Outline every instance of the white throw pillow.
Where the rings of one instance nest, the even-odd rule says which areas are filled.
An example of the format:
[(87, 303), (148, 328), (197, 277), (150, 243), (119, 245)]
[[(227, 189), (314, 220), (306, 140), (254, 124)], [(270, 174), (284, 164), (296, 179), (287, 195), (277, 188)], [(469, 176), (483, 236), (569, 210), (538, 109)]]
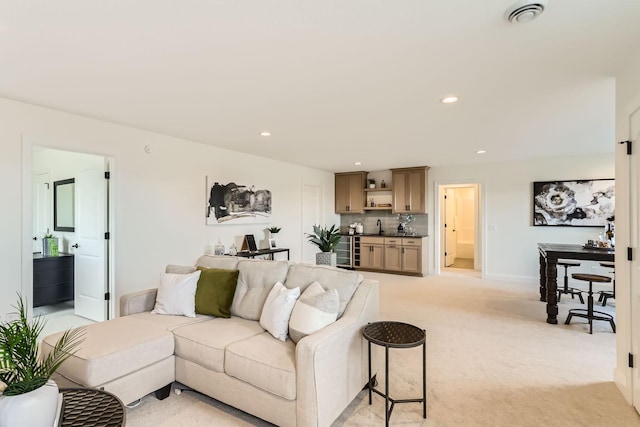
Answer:
[(162, 273), (161, 282), (158, 290), (154, 309), (151, 313), (173, 315), (182, 315), (188, 317), (196, 317), (195, 312), (195, 296), (197, 285), (201, 272), (199, 270), (189, 274)]
[(321, 329), (336, 321), (340, 305), (340, 299), (338, 291), (335, 289), (326, 290), (316, 281), (307, 287), (298, 300), (295, 305), (290, 318), (289, 333), (291, 340), (297, 343), (300, 339)]
[(288, 334), (289, 319), (294, 306), (300, 294), (300, 288), (288, 289), (281, 283), (277, 282), (273, 287), (268, 295), (260, 317), (260, 325), (272, 335), (276, 338), (282, 341), (286, 341)]

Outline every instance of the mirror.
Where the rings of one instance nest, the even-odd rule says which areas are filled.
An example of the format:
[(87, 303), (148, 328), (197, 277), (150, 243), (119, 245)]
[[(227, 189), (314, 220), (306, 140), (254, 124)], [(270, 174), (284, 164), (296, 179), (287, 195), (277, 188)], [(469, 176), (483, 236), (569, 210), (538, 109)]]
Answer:
[(64, 231), (75, 232), (75, 179), (71, 178), (54, 182), (54, 231)]

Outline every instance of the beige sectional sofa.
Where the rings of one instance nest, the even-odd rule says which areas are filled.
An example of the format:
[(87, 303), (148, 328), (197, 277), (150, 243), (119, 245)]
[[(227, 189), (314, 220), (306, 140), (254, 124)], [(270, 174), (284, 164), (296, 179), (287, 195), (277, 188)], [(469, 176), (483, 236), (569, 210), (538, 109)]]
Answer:
[[(378, 281), (364, 280), (358, 273), (331, 267), (218, 256), (202, 256), (195, 265), (203, 267), (240, 270), (229, 318), (198, 315), (194, 318), (151, 313), (156, 299), (155, 289), (122, 296), (120, 303), (120, 318), (88, 326), (86, 338), (78, 352), (61, 366), (58, 373), (68, 380), (84, 386), (103, 388), (117, 395), (124, 403), (130, 403), (154, 391), (159, 398), (167, 397), (172, 383), (176, 381), (207, 395), (280, 426), (328, 426), (337, 418), (367, 382), (367, 351), (360, 329), (368, 323), (378, 319)], [(316, 280), (326, 289), (337, 289), (340, 301), (339, 317), (337, 321), (303, 338), (296, 344), (289, 339), (280, 341), (264, 330), (259, 323), (260, 314), (268, 294), (278, 280), (290, 289), (300, 287), (302, 291)], [(57, 334), (44, 338), (42, 348), (46, 355), (57, 338)]]

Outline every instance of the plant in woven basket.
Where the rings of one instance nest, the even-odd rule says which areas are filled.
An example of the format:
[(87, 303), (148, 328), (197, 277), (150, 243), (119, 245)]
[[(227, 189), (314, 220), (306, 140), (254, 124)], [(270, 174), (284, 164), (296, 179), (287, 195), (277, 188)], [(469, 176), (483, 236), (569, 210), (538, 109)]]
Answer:
[(66, 330), (56, 343), (52, 351), (45, 357), (40, 357), (38, 350), (38, 338), (47, 322), (37, 315), (30, 322), (27, 317), (24, 300), (19, 296), (17, 308), (17, 319), (6, 323), (0, 323), (0, 383), (4, 383), (4, 390), (0, 390), (1, 394), (5, 396), (15, 396), (30, 392), (43, 386), (67, 358), (74, 354), (78, 346), (83, 341), (84, 328), (78, 328)]

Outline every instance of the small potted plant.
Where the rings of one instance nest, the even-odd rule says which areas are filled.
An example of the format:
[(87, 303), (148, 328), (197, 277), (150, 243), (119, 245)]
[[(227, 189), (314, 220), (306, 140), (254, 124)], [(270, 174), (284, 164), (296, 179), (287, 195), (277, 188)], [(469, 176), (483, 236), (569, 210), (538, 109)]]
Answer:
[(275, 249), (277, 248), (276, 235), (281, 231), (281, 227), (273, 226), (270, 227), (266, 230), (270, 233), (268, 241), (269, 241), (269, 248), (271, 249)]
[(29, 322), (24, 303), (21, 296), (18, 301), (16, 320), (0, 324), (0, 427), (10, 426), (53, 425), (58, 407), (58, 386), (50, 378), (62, 363), (73, 354), (83, 339), (84, 328), (70, 329), (64, 332), (51, 352), (47, 356), (41, 357), (38, 350), (38, 338), (47, 322), (42, 317), (35, 317)]
[(314, 233), (306, 233), (309, 242), (316, 245), (320, 250), (321, 252), (316, 254), (316, 264), (322, 264), (335, 266), (337, 262), (337, 255), (332, 251), (338, 243), (341, 237), (339, 230), (340, 229), (333, 224), (329, 229), (326, 226), (321, 228), (318, 224), (313, 226)]
[(282, 227), (272, 226), (268, 228), (267, 229), (271, 235), (274, 235), (280, 232), (278, 231), (281, 231), (281, 228)]

